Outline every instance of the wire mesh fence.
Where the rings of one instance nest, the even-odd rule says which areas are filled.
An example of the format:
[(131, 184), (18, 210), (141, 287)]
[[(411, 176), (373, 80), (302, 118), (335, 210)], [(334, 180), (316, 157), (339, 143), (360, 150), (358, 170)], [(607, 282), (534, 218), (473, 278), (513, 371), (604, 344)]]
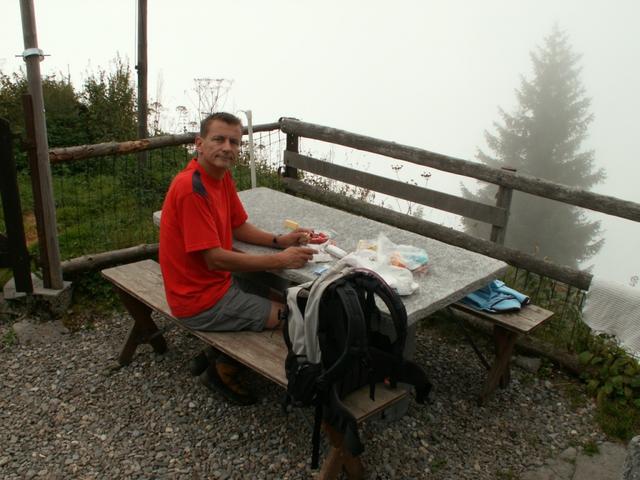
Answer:
[(511, 287), (528, 295), (533, 303), (556, 314), (538, 330), (534, 334), (545, 340), (569, 351), (582, 351), (586, 346), (590, 333), (589, 329), (582, 321), (581, 312), (585, 300), (586, 292), (573, 286), (560, 282), (548, 277), (536, 274), (520, 268), (511, 267), (502, 279)]
[[(161, 209), (163, 200), (171, 181), (175, 175), (185, 167), (193, 156), (193, 145), (180, 145), (147, 151), (147, 160), (141, 162), (136, 154), (97, 157), (66, 163), (52, 165), (52, 173), (61, 255), (64, 260), (88, 254), (114, 250), (158, 241), (158, 233), (152, 222), (152, 213)], [(282, 152), (287, 144), (284, 135), (278, 131), (255, 133), (254, 140), (259, 186), (278, 187), (276, 172), (282, 164)], [(242, 153), (232, 173), (240, 190), (250, 187), (249, 157), (246, 136)]]
[(56, 209), (61, 257), (66, 259), (90, 253), (102, 252), (156, 241), (150, 218), (153, 211), (160, 209), (164, 195), (173, 176), (185, 166), (190, 154), (186, 147), (170, 147), (148, 152), (148, 160), (139, 163), (137, 155), (109, 156), (92, 158), (72, 163), (52, 166), (53, 185), (56, 202)]

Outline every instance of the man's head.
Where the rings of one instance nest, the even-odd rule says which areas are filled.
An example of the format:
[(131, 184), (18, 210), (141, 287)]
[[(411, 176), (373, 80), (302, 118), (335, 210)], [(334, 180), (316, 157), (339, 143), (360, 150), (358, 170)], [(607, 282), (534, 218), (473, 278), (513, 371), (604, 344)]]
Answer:
[(239, 118), (231, 114), (223, 112), (218, 112), (208, 116), (201, 122), (200, 133), (196, 137), (195, 143), (198, 154), (198, 162), (205, 170), (209, 174), (215, 178), (222, 178), (225, 172), (238, 157), (242, 136), (242, 123)]

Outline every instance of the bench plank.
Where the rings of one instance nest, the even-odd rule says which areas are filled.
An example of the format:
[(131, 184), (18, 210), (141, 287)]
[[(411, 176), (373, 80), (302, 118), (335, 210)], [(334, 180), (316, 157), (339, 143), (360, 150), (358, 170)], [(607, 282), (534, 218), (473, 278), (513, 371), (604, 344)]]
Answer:
[(477, 310), (471, 307), (461, 303), (456, 303), (451, 306), (453, 308), (489, 321), (493, 323), (520, 334), (528, 334), (541, 325), (555, 314), (553, 312), (532, 304), (527, 305), (517, 312), (513, 312), (494, 314)]
[[(283, 337), (278, 331), (268, 330), (257, 332), (244, 331), (238, 332), (205, 332), (192, 330), (171, 314), (165, 295), (163, 282), (159, 264), (151, 259), (102, 270), (102, 275), (120, 289), (144, 304), (168, 318), (187, 331), (265, 377), (286, 388), (287, 382), (284, 366), (287, 350)], [(393, 390), (382, 384), (376, 386), (375, 401), (370, 400), (368, 387), (364, 387), (348, 396), (344, 402), (359, 423), (404, 398), (408, 393), (401, 388)]]

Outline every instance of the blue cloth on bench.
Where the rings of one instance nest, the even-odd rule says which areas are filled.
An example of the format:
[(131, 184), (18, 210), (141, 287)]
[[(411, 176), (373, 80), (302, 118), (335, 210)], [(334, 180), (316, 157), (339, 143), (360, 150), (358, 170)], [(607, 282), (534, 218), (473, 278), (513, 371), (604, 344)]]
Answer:
[(529, 297), (509, 287), (503, 282), (499, 280), (495, 280), (486, 286), (473, 292), (465, 297), (461, 302), (473, 308), (491, 313), (496, 313), (516, 311), (520, 310), (522, 306), (527, 305), (530, 301)]

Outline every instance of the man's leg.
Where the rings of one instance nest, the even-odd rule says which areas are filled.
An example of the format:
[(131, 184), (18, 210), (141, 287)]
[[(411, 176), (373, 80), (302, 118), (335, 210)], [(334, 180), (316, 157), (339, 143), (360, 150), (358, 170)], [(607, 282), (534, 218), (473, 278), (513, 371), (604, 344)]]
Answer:
[[(210, 346), (204, 349), (191, 359), (189, 367), (189, 370), (192, 376), (199, 376), (204, 372), (211, 363), (215, 362), (216, 358), (223, 356), (225, 363), (229, 364), (235, 362), (234, 360)], [(284, 305), (276, 301), (272, 301), (269, 316), (264, 325), (265, 329), (282, 329), (282, 320), (281, 315), (284, 310)]]
[(282, 329), (282, 320), (281, 316), (284, 311), (284, 306), (282, 303), (275, 301), (271, 301), (271, 309), (266, 323), (265, 324), (265, 329)]
[[(258, 331), (268, 328), (276, 328), (279, 324), (278, 312), (283, 309), (283, 305), (272, 302), (266, 298), (247, 292), (235, 282), (224, 297), (212, 308), (196, 316), (182, 320), (191, 328), (202, 331), (230, 331), (247, 330)], [(239, 377), (242, 367), (238, 362), (210, 347), (192, 359), (190, 366), (191, 375), (199, 375), (200, 381), (208, 388), (216, 391), (232, 402), (243, 405), (255, 403), (256, 399), (241, 383)]]
[(248, 391), (240, 381), (239, 376), (243, 367), (236, 361), (219, 351), (214, 361), (210, 363), (205, 372), (202, 373), (199, 378), (202, 384), (209, 389), (218, 393), (225, 397), (230, 402), (240, 405), (248, 405), (255, 404), (257, 399), (252, 393)]

